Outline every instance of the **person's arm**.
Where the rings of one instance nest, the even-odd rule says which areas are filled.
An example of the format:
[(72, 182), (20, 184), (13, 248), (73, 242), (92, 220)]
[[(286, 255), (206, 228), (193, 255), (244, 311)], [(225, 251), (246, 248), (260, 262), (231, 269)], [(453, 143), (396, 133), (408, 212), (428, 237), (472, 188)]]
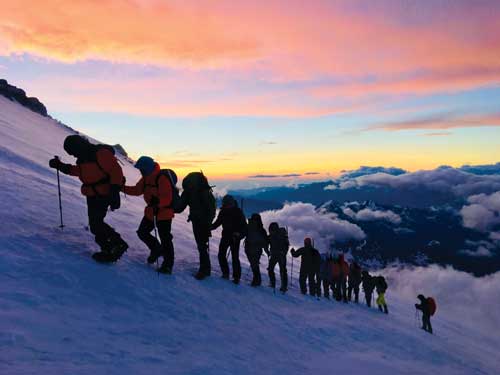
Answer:
[(158, 183), (158, 194), (159, 202), (158, 206), (161, 208), (162, 207), (168, 207), (172, 204), (172, 200), (173, 196), (172, 186), (167, 176), (163, 175), (162, 174), (159, 178)]
[(296, 258), (303, 255), (304, 253), (304, 248), (301, 248), (297, 250), (293, 249), (291, 249), (291, 252), (292, 256)]
[(219, 213), (216, 220), (211, 226), (211, 230), (214, 230), (218, 228), (222, 223), (223, 210), (222, 208), (219, 212)]
[(116, 158), (110, 150), (103, 148), (101, 148), (96, 154), (97, 161), (102, 170), (108, 174), (110, 178), (110, 184), (115, 185), (122, 186), (123, 182), (123, 172), (121, 167)]
[(63, 173), (69, 175), (76, 176), (80, 176), (80, 169), (78, 166), (64, 163), (60, 161), (59, 157), (55, 157), (49, 161), (49, 166), (54, 169), (57, 169)]
[(137, 183), (135, 186), (123, 186), (122, 191), (127, 195), (135, 196), (139, 196), (143, 194), (144, 192), (144, 180), (141, 176), (141, 178)]
[(177, 207), (179, 213), (184, 211), (186, 208), (188, 204), (189, 199), (188, 194), (186, 190), (185, 190), (181, 193), (180, 198), (179, 207)]

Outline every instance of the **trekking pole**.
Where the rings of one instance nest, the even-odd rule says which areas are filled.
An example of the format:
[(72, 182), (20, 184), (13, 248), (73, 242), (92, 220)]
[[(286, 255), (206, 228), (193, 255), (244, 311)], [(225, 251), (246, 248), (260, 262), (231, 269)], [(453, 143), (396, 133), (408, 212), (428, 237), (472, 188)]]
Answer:
[(293, 284), (293, 270), (294, 258), (295, 257), (291, 256), (291, 266), (290, 283), (290, 288), (292, 288)]
[[(154, 227), (154, 232), (155, 238), (157, 243), (159, 243), (158, 239), (157, 222), (157, 213), (154, 213), (153, 221)], [(157, 274), (159, 278), (159, 263), (158, 259), (160, 258), (157, 258), (156, 260)]]
[[(60, 177), (59, 168), (57, 168), (56, 171), (57, 176), (58, 192), (59, 207), (60, 215), (60, 226), (58, 226), (62, 229), (64, 228), (62, 210), (61, 189), (60, 184)], [(55, 159), (59, 160), (59, 158), (56, 154)]]

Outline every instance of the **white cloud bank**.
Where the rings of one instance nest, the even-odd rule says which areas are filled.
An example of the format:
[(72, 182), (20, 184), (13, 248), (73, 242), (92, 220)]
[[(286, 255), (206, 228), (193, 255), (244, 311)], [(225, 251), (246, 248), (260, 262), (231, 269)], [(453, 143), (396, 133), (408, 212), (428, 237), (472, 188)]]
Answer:
[(374, 210), (369, 208), (365, 208), (356, 212), (348, 207), (343, 209), (344, 214), (358, 221), (369, 221), (384, 220), (394, 224), (399, 225), (402, 221), (401, 217), (397, 214), (390, 210), (385, 211), (381, 210)]
[(420, 267), (412, 269), (405, 269), (387, 268), (379, 272), (386, 276), (389, 285), (388, 300), (390, 304), (390, 294), (393, 293), (416, 304), (416, 296), (421, 293), (436, 298), (438, 309), (436, 317), (445, 316), (461, 323), (475, 330), (479, 330), (485, 333), (497, 332), (500, 322), (500, 272), (491, 275), (478, 278), (465, 272), (457, 271), (450, 267), (444, 268), (435, 265), (427, 267)]
[(337, 218), (335, 214), (329, 213), (322, 209), (316, 209), (314, 205), (306, 203), (287, 203), (282, 209), (262, 212), (261, 215), (266, 229), (271, 222), (278, 222), (280, 226), (288, 227), (291, 245), (295, 247), (302, 246), (305, 237), (310, 237), (314, 239), (316, 248), (321, 252), (328, 252), (330, 243), (334, 241), (359, 240), (365, 239), (366, 235), (359, 226)]

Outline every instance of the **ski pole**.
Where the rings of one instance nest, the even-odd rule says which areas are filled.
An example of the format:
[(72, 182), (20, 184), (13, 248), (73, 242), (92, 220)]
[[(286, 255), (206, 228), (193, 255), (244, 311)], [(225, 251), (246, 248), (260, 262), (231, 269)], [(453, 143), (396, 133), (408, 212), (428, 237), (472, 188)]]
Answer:
[[(60, 215), (60, 226), (58, 226), (62, 229), (64, 228), (62, 210), (61, 189), (60, 184), (60, 177), (59, 168), (57, 168), (56, 171), (57, 176), (58, 192), (59, 207)], [(59, 160), (59, 158), (56, 154), (55, 159)]]
[[(155, 238), (157, 243), (159, 243), (158, 239), (157, 222), (157, 213), (155, 213), (153, 219), (154, 228), (154, 232)], [(157, 258), (156, 260), (157, 272), (159, 278), (159, 263), (158, 259), (160, 258)]]

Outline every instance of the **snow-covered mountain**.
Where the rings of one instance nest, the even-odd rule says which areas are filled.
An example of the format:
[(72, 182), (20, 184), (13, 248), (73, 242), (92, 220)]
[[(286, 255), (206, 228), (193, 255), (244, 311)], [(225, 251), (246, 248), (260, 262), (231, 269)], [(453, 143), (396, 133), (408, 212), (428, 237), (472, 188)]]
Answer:
[[(190, 226), (184, 214), (176, 216), (173, 228), (176, 258), (173, 276), (159, 276), (145, 264), (146, 248), (136, 237), (135, 230), (142, 216), (143, 204), (142, 199), (124, 198), (120, 210), (109, 215), (109, 220), (132, 246), (116, 265), (97, 264), (89, 256), (96, 249), (91, 236), (86, 230), (87, 222), (84, 198), (80, 195), (78, 180), (61, 175), (65, 229), (58, 229), (59, 214), (55, 173), (46, 164), (54, 154), (71, 161), (62, 151), (62, 141), (72, 131), (52, 119), (43, 117), (0, 96), (0, 215), (2, 226), (0, 233), (0, 374), (265, 374), (430, 374), (496, 374), (500, 369), (498, 351), (500, 340), (478, 320), (483, 317), (481, 307), (471, 305), (480, 288), (460, 291), (473, 311), (452, 298), (453, 293), (438, 295), (439, 312), (434, 321), (436, 336), (428, 335), (416, 327), (411, 272), (406, 270), (401, 280), (394, 269), (388, 276), (389, 290), (387, 297), (390, 311), (388, 316), (361, 305), (346, 305), (299, 295), (296, 281), (287, 295), (276, 295), (268, 288), (253, 289), (246, 285), (234, 286), (215, 275), (202, 283), (191, 276), (197, 265), (197, 253)], [(455, 271), (446, 275), (459, 274), (462, 286), (484, 282), (493, 301), (498, 300), (497, 276), (482, 280)], [(129, 162), (123, 159), (128, 182), (139, 177)], [(417, 287), (426, 294), (439, 293), (439, 283), (427, 289), (421, 278)], [(483, 320), (494, 326), (496, 317), (492, 301)], [(214, 269), (218, 269), (215, 249), (220, 234), (214, 233), (211, 255)], [(441, 270), (416, 270), (419, 275), (440, 273)], [(248, 264), (243, 260), (244, 273), (248, 282)], [(263, 260), (263, 272), (268, 260)]]

